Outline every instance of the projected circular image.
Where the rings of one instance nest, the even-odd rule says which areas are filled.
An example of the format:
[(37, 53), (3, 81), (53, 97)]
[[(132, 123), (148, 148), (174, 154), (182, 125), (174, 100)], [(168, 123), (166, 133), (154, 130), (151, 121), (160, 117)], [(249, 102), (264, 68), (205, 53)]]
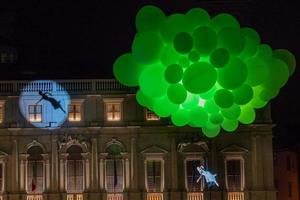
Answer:
[(60, 127), (66, 119), (68, 115), (68, 106), (70, 102), (70, 98), (67, 91), (61, 86), (54, 81), (48, 80), (38, 80), (27, 83), (22, 89), (19, 100), (19, 107), (22, 114), (24, 118), (34, 126), (40, 128), (47, 128), (51, 129)]

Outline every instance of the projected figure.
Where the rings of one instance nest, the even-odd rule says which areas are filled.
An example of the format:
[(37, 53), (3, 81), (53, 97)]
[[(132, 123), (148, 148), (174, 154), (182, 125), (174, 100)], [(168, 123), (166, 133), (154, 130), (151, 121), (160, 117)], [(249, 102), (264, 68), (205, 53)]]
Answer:
[(58, 109), (58, 108), (62, 110), (65, 114), (66, 112), (62, 107), (60, 103), (60, 101), (58, 101), (52, 97), (47, 96), (49, 95), (52, 96), (52, 94), (48, 92), (43, 93), (40, 89), (39, 91), (39, 95), (43, 96), (42, 97), (36, 104), (38, 104), (40, 101), (45, 100), (50, 102), (54, 109)]
[(219, 186), (216, 180), (216, 174), (211, 174), (208, 170), (204, 170), (204, 167), (202, 166), (198, 167), (197, 168), (198, 173), (199, 171), (200, 176), (197, 180), (197, 184), (200, 181), (203, 176), (205, 177), (205, 181), (207, 184), (208, 188), (209, 188), (214, 185), (216, 185), (218, 188)]

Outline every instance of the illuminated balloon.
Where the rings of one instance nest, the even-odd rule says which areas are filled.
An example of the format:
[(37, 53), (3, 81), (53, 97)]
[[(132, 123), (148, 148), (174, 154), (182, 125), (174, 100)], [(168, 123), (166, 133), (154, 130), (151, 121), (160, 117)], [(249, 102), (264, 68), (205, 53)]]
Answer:
[(274, 50), (267, 44), (262, 44), (260, 36), (254, 29), (247, 27), (241, 27), (237, 19), (230, 14), (222, 13), (212, 17), (203, 8), (193, 8), (184, 14), (176, 13), (166, 16), (162, 10), (154, 6), (143, 6), (136, 15), (135, 23), (137, 32), (132, 44), (131, 51), (120, 56), (115, 60), (113, 67), (113, 74), (119, 82), (124, 85), (137, 88), (136, 99), (139, 104), (153, 111), (160, 117), (170, 117), (172, 122), (176, 126), (189, 126), (202, 129), (203, 134), (208, 137), (216, 137), (219, 133), (221, 128), (228, 132), (235, 132), (239, 124), (249, 124), (255, 122), (255, 109), (263, 108), (275, 97), (286, 83), (295, 70), (296, 62), (295, 56), (287, 50), (283, 49)]

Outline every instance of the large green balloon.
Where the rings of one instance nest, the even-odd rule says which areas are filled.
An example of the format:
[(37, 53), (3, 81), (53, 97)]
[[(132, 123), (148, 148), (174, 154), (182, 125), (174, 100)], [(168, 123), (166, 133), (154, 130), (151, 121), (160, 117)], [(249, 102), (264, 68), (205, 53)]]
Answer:
[(252, 106), (247, 105), (245, 106), (241, 106), (241, 113), (238, 119), (241, 123), (246, 124), (252, 124), (250, 123), (254, 122), (256, 114), (255, 113), (254, 108), (253, 110)]
[(289, 69), (289, 73), (290, 77), (294, 72), (296, 67), (296, 60), (294, 55), (289, 51), (285, 49), (277, 49), (273, 51), (273, 57), (276, 58), (280, 59), (286, 63)]
[(202, 108), (201, 107), (197, 107), (193, 109), (190, 112), (190, 116), (191, 122), (197, 126), (198, 127), (205, 127), (206, 124), (208, 120), (208, 115), (206, 111)]
[(179, 106), (173, 103), (169, 100), (167, 96), (163, 96), (155, 100), (154, 103), (153, 107), (154, 111), (158, 116), (163, 117), (167, 117), (171, 115), (178, 110)]
[(243, 105), (248, 103), (253, 97), (253, 91), (252, 87), (248, 86), (250, 85), (243, 84), (242, 86), (234, 90), (233, 91), (234, 98), (234, 102), (239, 105)]
[(194, 94), (192, 94), (188, 92), (187, 93), (187, 97), (183, 103), (182, 102), (182, 107), (186, 109), (191, 109), (197, 107), (198, 107), (199, 101), (199, 96)]
[(161, 52), (161, 55), (160, 60), (163, 65), (168, 66), (175, 63), (173, 62), (176, 61), (179, 59), (180, 55), (173, 47), (172, 45), (167, 45), (164, 47), (163, 48)]
[(215, 102), (219, 107), (224, 108), (228, 108), (232, 106), (234, 101), (234, 100), (233, 96), (231, 92), (225, 89), (220, 89), (215, 92), (214, 98)]
[(160, 97), (166, 94), (168, 85), (164, 77), (164, 67), (158, 64), (150, 66), (149, 66), (142, 72), (139, 80), (139, 84), (141, 89), (145, 95), (152, 97)]
[(144, 7), (140, 9), (136, 16), (135, 22), (138, 32), (142, 32), (155, 31), (159, 30), (160, 26), (162, 22), (166, 18), (164, 13), (159, 8), (154, 6), (148, 5), (149, 6), (144, 6)]
[(221, 111), (225, 118), (233, 120), (239, 119), (237, 118), (240, 116), (241, 110), (240, 106), (235, 104), (233, 105), (229, 108), (225, 108), (221, 109)]
[(210, 56), (210, 63), (214, 66), (218, 68), (224, 67), (229, 61), (230, 56), (229, 52), (225, 49), (223, 48), (219, 48), (212, 52), (212, 54)]
[(216, 81), (217, 77), (217, 73), (215, 69), (209, 64), (204, 62), (200, 62), (198, 63), (192, 64), (190, 67), (185, 70), (183, 77), (183, 84), (184, 86), (189, 92), (194, 93), (202, 93), (207, 91), (211, 88), (212, 88)]
[(190, 115), (189, 111), (185, 109), (181, 109), (179, 108), (176, 112), (172, 114), (171, 119), (174, 125), (175, 124), (177, 126), (184, 126), (189, 123), (190, 119)]
[(194, 30), (193, 34), (194, 42), (195, 49), (199, 51), (201, 53), (199, 54), (208, 55), (217, 47), (218, 41), (218, 37), (215, 31), (209, 27), (198, 27), (198, 28)]
[(193, 47), (193, 40), (192, 36), (188, 33), (184, 32), (179, 32), (175, 37), (173, 43), (174, 47), (178, 53), (185, 54), (190, 52)]
[[(144, 66), (138, 64), (135, 60), (132, 55), (132, 54), (127, 53), (129, 54), (124, 54), (117, 58), (117, 59), (114, 63), (113, 67), (113, 71), (114, 75), (118, 81), (127, 86), (138, 86), (139, 82), (139, 78), (141, 73), (144, 68)], [(130, 71), (130, 73), (127, 72)]]
[(136, 99), (139, 104), (143, 106), (147, 107), (151, 110), (153, 110), (153, 108), (154, 100), (150, 97), (146, 96), (141, 90), (138, 90), (136, 94)]
[(144, 32), (146, 33), (137, 34), (133, 42), (132, 47), (132, 53), (137, 62), (143, 64), (150, 64), (155, 62), (159, 59), (161, 50), (163, 46), (163, 42), (161, 38), (157, 33), (153, 32)]
[(211, 21), (211, 27), (213, 27), (217, 32), (224, 28), (229, 27), (238, 28), (240, 27), (239, 23), (236, 19), (236, 18), (229, 14), (225, 13), (221, 13), (213, 17)]
[(167, 95), (171, 102), (176, 104), (180, 104), (184, 102), (187, 96), (187, 93), (185, 89), (182, 85), (178, 83), (179, 84), (173, 84), (169, 86), (167, 91)]
[(211, 123), (208, 123), (208, 125), (206, 127), (202, 128), (202, 131), (204, 135), (210, 138), (216, 137), (219, 134), (220, 130), (220, 125), (216, 125)]
[(197, 62), (200, 58), (200, 54), (196, 51), (195, 50), (191, 51), (188, 55), (188, 59), (192, 62)]
[(206, 101), (204, 107), (208, 113), (213, 114), (218, 113), (220, 109), (216, 103), (215, 103), (213, 99), (211, 100)]
[(214, 114), (212, 114), (209, 118), (209, 119), (211, 123), (219, 125), (222, 124), (223, 120), (224, 122), (224, 118), (222, 114), (218, 113)]
[(225, 28), (221, 29), (218, 33), (219, 38), (220, 46), (226, 49), (233, 55), (238, 55), (244, 50), (245, 46), (245, 39), (243, 34), (240, 29), (236, 28), (234, 28), (228, 27), (230, 28)]
[(210, 21), (210, 17), (208, 13), (208, 12), (201, 8), (194, 8), (190, 10), (186, 13), (186, 15), (189, 19), (193, 26), (194, 27), (202, 26), (206, 26), (208, 25)]
[(236, 58), (232, 58), (229, 62), (225, 67), (219, 69), (218, 78), (218, 83), (223, 87), (227, 89), (234, 89), (240, 87), (245, 81), (247, 77), (247, 68), (244, 62), (240, 59)]
[(260, 42), (260, 37), (259, 35), (254, 29), (246, 27), (247, 28), (242, 28), (241, 30), (245, 38), (245, 47), (243, 51), (240, 55), (242, 57), (250, 57), (254, 55), (255, 55), (258, 46)]
[(165, 71), (165, 78), (168, 83), (173, 84), (178, 83), (182, 78), (183, 74), (183, 70), (181, 66), (177, 64), (172, 64), (168, 66)]
[(246, 83), (250, 85), (251, 86), (256, 86), (260, 84), (266, 80), (269, 75), (269, 70), (265, 62), (264, 63), (261, 59), (249, 58), (250, 59), (246, 59), (245, 62), (247, 66), (248, 75), (247, 78)]
[(222, 124), (221, 125), (221, 126), (224, 130), (228, 132), (232, 132), (236, 130), (238, 126), (238, 121), (236, 120), (230, 120), (225, 118)]

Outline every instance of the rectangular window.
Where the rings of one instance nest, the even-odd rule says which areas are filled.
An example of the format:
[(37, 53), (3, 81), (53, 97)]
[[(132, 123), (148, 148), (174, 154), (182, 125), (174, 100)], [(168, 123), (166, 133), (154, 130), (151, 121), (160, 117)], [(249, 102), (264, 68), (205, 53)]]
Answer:
[(203, 176), (200, 180), (200, 175), (197, 169), (197, 167), (199, 167), (204, 164), (199, 160), (187, 160), (186, 163), (186, 180), (188, 192), (200, 192), (204, 190), (204, 178)]
[(145, 110), (146, 116), (146, 120), (149, 121), (155, 121), (160, 119), (154, 112), (148, 109)]
[(117, 102), (113, 103), (108, 103), (104, 104), (106, 105), (106, 117), (107, 121), (120, 121), (121, 119), (121, 104), (120, 102)]
[(161, 164), (162, 164), (160, 160), (148, 160), (147, 163), (147, 170), (146, 168), (147, 176), (147, 180), (148, 192), (162, 192), (161, 183), (162, 179), (161, 174)]
[(1, 104), (0, 102), (0, 123), (3, 123), (4, 119), (4, 104)]
[(42, 120), (42, 105), (29, 105), (28, 107), (29, 121), (34, 122), (41, 122)]
[(120, 159), (108, 159), (110, 160), (106, 160), (106, 184), (107, 192), (111, 193), (115, 193), (122, 192), (123, 190), (123, 161)]
[(28, 172), (27, 177), (27, 188), (29, 193), (39, 193), (37, 194), (43, 193), (44, 188), (43, 185), (44, 181), (43, 170), (43, 161), (28, 161), (28, 165), (27, 168)]
[(226, 176), (228, 189), (230, 191), (240, 191), (242, 188), (241, 181), (242, 175), (241, 164), (241, 160), (237, 159), (233, 160), (227, 160), (226, 162), (226, 166), (227, 174), (226, 172), (227, 178)]
[(68, 119), (70, 121), (81, 121), (81, 105), (79, 104), (71, 104), (70, 106), (69, 104), (69, 108)]
[(291, 197), (292, 197), (292, 186), (291, 182), (288, 182), (288, 196)]
[(67, 192), (70, 193), (79, 193), (83, 192), (83, 161), (81, 160), (67, 160)]

